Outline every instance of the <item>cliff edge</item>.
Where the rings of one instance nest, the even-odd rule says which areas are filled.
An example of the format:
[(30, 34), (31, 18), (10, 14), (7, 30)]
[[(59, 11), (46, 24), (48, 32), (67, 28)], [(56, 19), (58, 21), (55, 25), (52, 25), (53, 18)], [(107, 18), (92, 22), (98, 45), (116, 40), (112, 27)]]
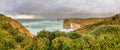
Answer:
[[(25, 27), (15, 20), (2, 14), (0, 14), (0, 25), (5, 24), (3, 26), (7, 28), (8, 26), (11, 27), (7, 29), (13, 28), (11, 29), (13, 30), (17, 30), (19, 32), (24, 34), (28, 37), (33, 38), (34, 37), (31, 32), (28, 31)], [(6, 31), (7, 31), (7, 30), (6, 29)]]

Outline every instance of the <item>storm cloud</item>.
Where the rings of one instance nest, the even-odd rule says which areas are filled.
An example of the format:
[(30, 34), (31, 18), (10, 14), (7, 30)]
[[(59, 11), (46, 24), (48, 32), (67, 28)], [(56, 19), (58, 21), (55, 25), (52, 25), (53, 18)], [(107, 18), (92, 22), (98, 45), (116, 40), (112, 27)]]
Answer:
[(110, 16), (115, 14), (120, 13), (120, 0), (0, 0), (0, 13), (2, 13), (8, 15), (14, 16), (15, 15), (32, 15), (36, 18), (43, 17), (48, 18), (46, 17), (51, 17), (55, 18), (60, 17), (58, 18), (65, 17), (72, 17), (76, 18), (74, 17), (80, 18), (99, 17), (105, 17)]

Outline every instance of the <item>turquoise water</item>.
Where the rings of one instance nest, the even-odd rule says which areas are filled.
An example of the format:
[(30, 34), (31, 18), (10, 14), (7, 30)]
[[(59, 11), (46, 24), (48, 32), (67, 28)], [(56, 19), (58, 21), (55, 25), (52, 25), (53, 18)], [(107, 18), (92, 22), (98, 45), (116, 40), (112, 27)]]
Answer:
[(57, 21), (59, 20), (53, 19), (17, 19), (17, 21), (18, 21), (32, 33), (35, 35), (38, 34), (36, 33), (42, 30), (55, 31), (56, 30), (68, 32), (72, 30), (68, 29), (64, 29), (63, 26), (63, 20)]

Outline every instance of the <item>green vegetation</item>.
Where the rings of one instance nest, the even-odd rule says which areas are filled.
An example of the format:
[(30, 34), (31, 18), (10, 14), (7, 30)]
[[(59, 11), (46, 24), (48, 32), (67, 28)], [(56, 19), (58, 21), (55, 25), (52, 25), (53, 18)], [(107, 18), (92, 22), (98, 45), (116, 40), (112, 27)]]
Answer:
[[(89, 32), (84, 34), (80, 34), (76, 32), (62, 33), (61, 31), (62, 35), (59, 36), (55, 34), (60, 33), (60, 31), (55, 31), (51, 32), (47, 31), (44, 30), (39, 32), (36, 37), (35, 39), (40, 41), (38, 42), (40, 43), (33, 42), (36, 43), (37, 46), (31, 45), (34, 47), (29, 47), (34, 50), (119, 50), (120, 48), (120, 34), (119, 36), (120, 29), (120, 25), (102, 25)], [(37, 44), (41, 44), (41, 45), (37, 45)], [(41, 48), (42, 45), (42, 49)]]
[(16, 50), (25, 48), (26, 45), (29, 44), (30, 40), (31, 42), (30, 38), (29, 38), (24, 34), (20, 32), (16, 29), (15, 29), (8, 23), (6, 23), (6, 20), (9, 19), (5, 16), (1, 14), (0, 15), (0, 50), (9, 50), (7, 49), (12, 50)]
[[(50, 31), (43, 30), (43, 31), (38, 32), (38, 33), (34, 38), (30, 38), (28, 37), (24, 34), (18, 31), (18, 29), (14, 29), (7, 23), (5, 23), (6, 17), (4, 15), (0, 15), (0, 21), (1, 19), (0, 24), (0, 50), (120, 50), (120, 26), (118, 21), (119, 19), (118, 14), (116, 19), (116, 16), (115, 16), (111, 18), (109, 18), (103, 22), (104, 21), (90, 25), (88, 25), (77, 30), (78, 31), (67, 32), (69, 33), (58, 31), (58, 30), (50, 32)], [(116, 22), (115, 24), (113, 23)]]

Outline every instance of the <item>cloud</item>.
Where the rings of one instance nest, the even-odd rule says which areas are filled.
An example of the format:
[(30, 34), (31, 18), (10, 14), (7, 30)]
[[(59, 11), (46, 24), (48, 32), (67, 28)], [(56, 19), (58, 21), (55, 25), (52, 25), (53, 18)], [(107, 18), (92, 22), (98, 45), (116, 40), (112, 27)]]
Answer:
[(37, 18), (42, 17), (48, 18), (46, 17), (51, 17), (55, 18), (60, 17), (58, 18), (63, 17), (75, 17), (80, 18), (95, 17), (101, 17), (110, 16), (117, 13), (120, 13), (120, 8), (119, 10), (120, 6), (120, 0), (0, 0), (0, 12), (8, 15), (27, 15), (25, 14), (30, 15), (34, 15), (36, 19)]

